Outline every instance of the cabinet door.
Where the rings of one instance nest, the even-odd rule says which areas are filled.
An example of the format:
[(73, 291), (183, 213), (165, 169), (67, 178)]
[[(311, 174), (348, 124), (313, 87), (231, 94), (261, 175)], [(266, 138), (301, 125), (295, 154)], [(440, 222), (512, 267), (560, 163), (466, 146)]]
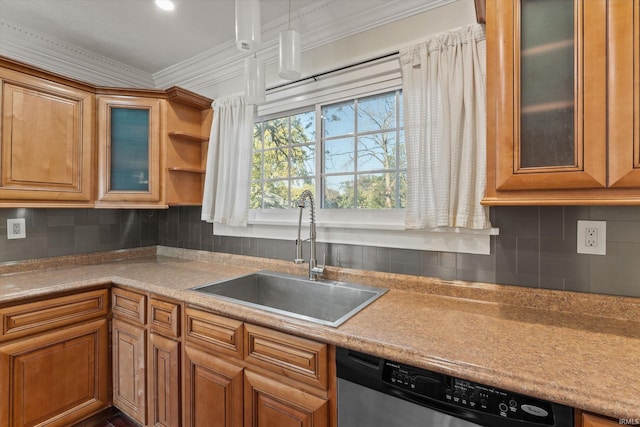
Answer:
[(245, 427), (327, 427), (329, 424), (328, 420), (329, 406), (326, 400), (252, 372), (246, 370), (245, 375)]
[(160, 111), (161, 101), (156, 99), (99, 96), (98, 103), (99, 186), (98, 198), (99, 202), (140, 203), (160, 202), (161, 194), (160, 153)]
[(108, 322), (105, 318), (76, 326), (69, 327), (0, 346), (0, 425), (8, 427), (37, 426), (69, 426), (109, 406), (108, 387)]
[(611, 420), (603, 418), (590, 414), (582, 413), (582, 427), (611, 427), (618, 426), (622, 423)]
[(94, 97), (91, 93), (5, 69), (0, 69), (0, 87), (2, 119), (0, 124), (1, 132), (1, 168), (0, 199), (7, 199), (43, 201), (90, 201), (92, 193), (92, 150), (94, 114)]
[(488, 21), (494, 21), (487, 28), (488, 152), (488, 170), (489, 184), (488, 195), (495, 191), (606, 188), (606, 23), (606, 0), (488, 0)]
[(609, 178), (610, 186), (616, 188), (640, 187), (640, 64), (640, 49), (638, 43), (640, 39), (640, 2), (636, 0), (609, 0), (608, 11), (610, 35), (609, 40), (609, 69), (612, 70), (609, 75), (609, 157), (610, 161)]
[(157, 427), (180, 427), (180, 406), (181, 402), (180, 395), (180, 343), (151, 332), (149, 340), (149, 363), (147, 368), (149, 372), (150, 416), (150, 425)]
[(241, 427), (243, 423), (243, 368), (223, 360), (216, 356), (191, 347), (185, 346), (185, 354), (184, 373), (185, 381), (184, 394), (185, 410), (184, 427)]
[(145, 374), (146, 354), (146, 332), (144, 328), (126, 323), (116, 319), (112, 319), (112, 360), (113, 390), (113, 404), (118, 408), (135, 420), (144, 425), (146, 424), (146, 378)]

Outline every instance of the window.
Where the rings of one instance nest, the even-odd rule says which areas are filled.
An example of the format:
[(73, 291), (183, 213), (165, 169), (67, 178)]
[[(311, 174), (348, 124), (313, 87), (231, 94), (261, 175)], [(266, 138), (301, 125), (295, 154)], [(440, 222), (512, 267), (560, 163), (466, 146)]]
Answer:
[(406, 183), (406, 160), (402, 127), (401, 90), (322, 107), (323, 198), (322, 203), (323, 208), (366, 208), (370, 209), (403, 208), (405, 203)]
[[(308, 189), (321, 196), (320, 206), (326, 209), (383, 209), (404, 207), (406, 184), (406, 160), (402, 127), (401, 91), (397, 90), (378, 95), (322, 106), (317, 110), (321, 115), (321, 120), (316, 119), (316, 109), (258, 122), (254, 127), (252, 181), (250, 208), (255, 209), (296, 208), (295, 203), (302, 191)], [(316, 163), (318, 159), (322, 161), (321, 180), (318, 180)], [(316, 155), (316, 148), (322, 155), (320, 159)], [(318, 122), (323, 127), (317, 132)], [(322, 134), (319, 142), (315, 136)]]
[(303, 191), (308, 189), (315, 193), (316, 171), (315, 166), (316, 122), (314, 110), (256, 123), (254, 127), (252, 173), (252, 184), (250, 196), (250, 209), (295, 208), (295, 202)]

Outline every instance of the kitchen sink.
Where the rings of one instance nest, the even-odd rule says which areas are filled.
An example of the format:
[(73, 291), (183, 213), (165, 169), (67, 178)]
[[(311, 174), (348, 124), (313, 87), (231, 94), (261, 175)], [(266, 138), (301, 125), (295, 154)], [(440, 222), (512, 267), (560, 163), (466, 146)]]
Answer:
[(303, 277), (268, 271), (260, 271), (254, 273), (192, 288), (194, 291), (247, 306), (334, 327), (338, 326), (344, 322), (385, 293), (387, 289), (383, 288), (336, 281), (322, 280), (312, 281)]

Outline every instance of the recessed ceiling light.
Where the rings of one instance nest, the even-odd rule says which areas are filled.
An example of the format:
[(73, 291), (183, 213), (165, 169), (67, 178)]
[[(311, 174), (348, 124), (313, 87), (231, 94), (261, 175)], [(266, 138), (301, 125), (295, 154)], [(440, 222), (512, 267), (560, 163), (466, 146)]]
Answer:
[(155, 0), (156, 5), (161, 9), (167, 11), (171, 11), (175, 9), (175, 4), (170, 0)]

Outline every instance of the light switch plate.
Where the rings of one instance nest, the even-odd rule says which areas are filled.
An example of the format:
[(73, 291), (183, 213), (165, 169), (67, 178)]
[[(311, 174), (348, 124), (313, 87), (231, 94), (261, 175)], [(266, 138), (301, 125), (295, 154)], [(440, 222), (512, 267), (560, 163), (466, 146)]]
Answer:
[(577, 253), (597, 255), (606, 255), (606, 221), (595, 221), (577, 220)]
[(16, 219), (7, 219), (7, 239), (21, 239), (26, 238), (26, 224), (24, 218), (18, 218)]

